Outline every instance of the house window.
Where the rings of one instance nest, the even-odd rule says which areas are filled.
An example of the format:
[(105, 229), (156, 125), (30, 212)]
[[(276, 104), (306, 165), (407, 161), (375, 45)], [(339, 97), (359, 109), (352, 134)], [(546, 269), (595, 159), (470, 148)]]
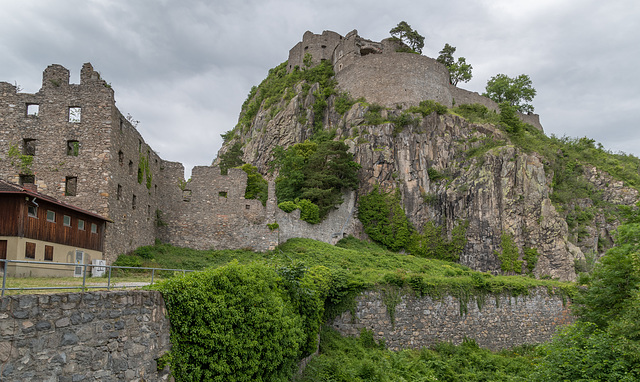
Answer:
[(69, 107), (69, 122), (73, 123), (77, 123), (81, 122), (81, 107)]
[(96, 234), (97, 232), (97, 225), (94, 223), (92, 223), (91, 226), (91, 233)]
[(48, 210), (50, 211), (47, 211), (47, 221), (50, 222), (55, 223), (55, 213), (56, 212)]
[(37, 218), (37, 209), (38, 207), (33, 205), (29, 205), (28, 208), (28, 216), (32, 217)]
[(123, 166), (124, 162), (124, 155), (122, 151), (120, 150), (118, 153), (118, 158), (120, 166)]
[(132, 198), (132, 209), (134, 210), (136, 209), (136, 205), (137, 199), (136, 195), (134, 194)]
[(20, 174), (19, 177), (19, 184), (21, 185), (30, 184), (34, 184), (35, 182), (35, 177), (34, 175), (30, 175)]
[(44, 260), (47, 261), (53, 261), (53, 246), (45, 245)]
[(85, 229), (85, 224), (84, 220), (78, 220), (78, 230), (80, 230), (84, 231)]
[(80, 146), (79, 141), (75, 140), (67, 140), (66, 150), (66, 154), (69, 156), (78, 156), (79, 154), (79, 148)]
[(117, 195), (116, 193), (117, 200), (121, 200), (122, 196), (122, 187), (119, 183), (117, 186)]
[(32, 116), (37, 117), (39, 113), (39, 104), (27, 104), (26, 107), (27, 110), (26, 113), (27, 116)]
[(70, 176), (66, 177), (65, 186), (65, 196), (76, 196), (77, 192), (77, 177), (68, 177)]
[(25, 258), (35, 259), (36, 245), (36, 243), (30, 242), (26, 242), (25, 251)]
[(36, 152), (36, 139), (30, 138), (24, 138), (23, 141), (23, 155), (25, 155), (34, 156)]
[(67, 215), (64, 215), (63, 218), (63, 225), (69, 227), (71, 227), (71, 217)]

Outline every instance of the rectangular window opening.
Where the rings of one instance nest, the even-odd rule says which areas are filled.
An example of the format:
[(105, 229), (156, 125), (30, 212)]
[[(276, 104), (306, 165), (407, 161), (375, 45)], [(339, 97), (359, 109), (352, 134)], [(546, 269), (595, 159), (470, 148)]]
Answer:
[(92, 234), (96, 234), (98, 232), (97, 227), (98, 226), (94, 223), (92, 223), (91, 226), (91, 232)]
[(63, 225), (69, 227), (71, 227), (71, 217), (67, 215), (64, 215), (63, 218)]
[(53, 261), (53, 246), (45, 245), (45, 249), (44, 258), (45, 261)]
[(37, 218), (37, 213), (38, 207), (34, 205), (29, 205), (28, 208), (28, 216), (30, 217)]
[(134, 194), (132, 198), (132, 210), (135, 210), (136, 209), (136, 205), (137, 199), (136, 195)]
[(80, 123), (81, 121), (81, 107), (69, 107), (69, 122), (74, 123)]
[(118, 153), (118, 158), (120, 166), (123, 166), (124, 162), (124, 155), (122, 151), (120, 150)]
[(85, 224), (84, 220), (78, 220), (78, 230), (84, 231), (85, 229)]
[(227, 198), (227, 193), (228, 195), (227, 191), (222, 191), (218, 192), (219, 197), (222, 197)]
[(129, 175), (133, 175), (133, 161), (130, 160), (129, 163), (128, 168), (129, 166)]
[(79, 150), (80, 146), (79, 141), (75, 140), (67, 140), (66, 150), (66, 154), (69, 156), (78, 156), (79, 154)]
[(27, 116), (32, 116), (37, 117), (39, 113), (39, 104), (29, 104), (25, 105), (27, 106), (26, 110)]
[(119, 183), (117, 186), (117, 191), (116, 196), (117, 200), (121, 200), (122, 196), (122, 187)]
[(35, 177), (34, 175), (20, 174), (19, 177), (19, 183), (21, 186), (27, 184), (35, 184)]
[(77, 177), (66, 176), (65, 187), (65, 196), (76, 196), (77, 194)]
[(190, 202), (192, 194), (192, 191), (187, 189), (186, 189), (182, 191), (183, 201), (188, 202)]
[(23, 141), (23, 150), (22, 154), (24, 155), (35, 156), (36, 152), (36, 139), (32, 138), (24, 138)]
[(36, 243), (30, 242), (26, 242), (25, 251), (25, 258), (35, 259), (36, 247)]
[(47, 213), (47, 221), (50, 222), (55, 223), (55, 212), (53, 211), (48, 210)]

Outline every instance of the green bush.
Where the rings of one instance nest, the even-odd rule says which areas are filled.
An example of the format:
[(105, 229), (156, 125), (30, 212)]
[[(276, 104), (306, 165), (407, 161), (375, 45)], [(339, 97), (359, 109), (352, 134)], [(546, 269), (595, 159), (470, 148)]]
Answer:
[(400, 195), (398, 190), (392, 193), (385, 193), (376, 186), (370, 193), (361, 197), (358, 206), (358, 219), (362, 222), (365, 232), (371, 239), (394, 251), (400, 250), (406, 247), (411, 235), (414, 230), (405, 213), (401, 204)]
[(167, 280), (158, 286), (167, 305), (171, 324), (171, 369), (176, 381), (289, 381), (294, 371), (306, 338), (301, 317), (292, 305), (288, 293), (280, 287), (282, 280), (273, 269), (257, 264), (242, 266), (237, 263), (232, 263), (226, 266)]
[(309, 200), (305, 199), (301, 199), (296, 202), (301, 211), (300, 216), (301, 220), (305, 221), (311, 224), (316, 224), (320, 222), (319, 207), (315, 204)]
[[(142, 258), (138, 256), (134, 255), (130, 255), (122, 254), (124, 255), (119, 255), (117, 259), (112, 265), (116, 266), (127, 267), (142, 267), (143, 263)], [(144, 270), (122, 270), (125, 272), (138, 272)]]
[(248, 164), (243, 164), (240, 168), (247, 173), (247, 183), (244, 195), (245, 199), (255, 199), (260, 200), (263, 206), (265, 206), (268, 198), (268, 183), (261, 174), (260, 174), (255, 166)]
[(448, 111), (447, 107), (437, 102), (430, 100), (424, 100), (419, 103), (419, 106), (413, 106), (406, 110), (410, 113), (420, 113), (424, 117), (425, 117), (435, 112), (439, 115), (446, 114)]
[(278, 204), (278, 208), (279, 208), (284, 211), (284, 212), (289, 213), (299, 208), (297, 204), (295, 202), (291, 201), (285, 201), (283, 202)]

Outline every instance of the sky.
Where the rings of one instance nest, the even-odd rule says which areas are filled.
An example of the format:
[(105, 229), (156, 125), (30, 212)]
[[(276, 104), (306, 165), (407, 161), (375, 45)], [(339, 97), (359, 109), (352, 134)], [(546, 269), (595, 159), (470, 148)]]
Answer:
[(182, 162), (188, 176), (193, 165), (211, 165), (222, 143), (221, 134), (235, 127), (242, 104), (252, 86), (257, 85), (267, 76), (268, 70), (287, 60), (289, 51), (307, 30), (318, 34), (328, 29), (344, 35), (356, 28), (363, 38), (379, 41), (390, 36), (388, 31), (403, 20), (425, 37), (424, 55), (435, 58), (446, 42), (458, 48), (453, 57), (463, 56), (473, 67), (473, 80), (457, 85), (465, 89), (482, 93), (489, 78), (500, 73), (513, 77), (528, 74), (538, 92), (532, 103), (547, 134), (574, 137), (586, 136), (603, 144), (606, 149), (640, 156), (640, 77), (637, 73), (640, 56), (640, 1), (634, 0), (396, 0), (392, 1), (364, 0), (226, 0), (0, 0), (0, 80), (19, 85), (23, 92), (34, 93), (40, 89), (43, 70), (50, 64), (60, 64), (71, 70), (71, 83), (78, 83), (82, 63), (89, 62), (114, 89), (117, 108), (139, 121), (138, 129), (146, 141), (163, 159)]

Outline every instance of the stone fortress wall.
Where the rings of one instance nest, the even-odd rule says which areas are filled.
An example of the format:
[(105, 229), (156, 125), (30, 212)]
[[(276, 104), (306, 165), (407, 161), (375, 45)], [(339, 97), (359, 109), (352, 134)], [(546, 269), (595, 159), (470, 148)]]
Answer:
[[(400, 105), (404, 107), (416, 105), (423, 100), (434, 100), (448, 107), (456, 105), (479, 103), (492, 110), (499, 110), (497, 103), (477, 93), (462, 89), (450, 84), (448, 70), (444, 65), (431, 58), (422, 55), (395, 51), (402, 44), (391, 37), (378, 42), (365, 39), (359, 36), (357, 30), (353, 30), (343, 37), (335, 32), (325, 31), (321, 34), (314, 34), (308, 30), (303, 36), (303, 40), (290, 50), (287, 68), (290, 72), (295, 66), (304, 67), (303, 59), (307, 53), (312, 55), (312, 65), (318, 64), (322, 60), (331, 60), (340, 89), (347, 92), (354, 98), (364, 97), (368, 102), (380, 104), (389, 107)], [(519, 114), (522, 120), (542, 130), (538, 114)]]

